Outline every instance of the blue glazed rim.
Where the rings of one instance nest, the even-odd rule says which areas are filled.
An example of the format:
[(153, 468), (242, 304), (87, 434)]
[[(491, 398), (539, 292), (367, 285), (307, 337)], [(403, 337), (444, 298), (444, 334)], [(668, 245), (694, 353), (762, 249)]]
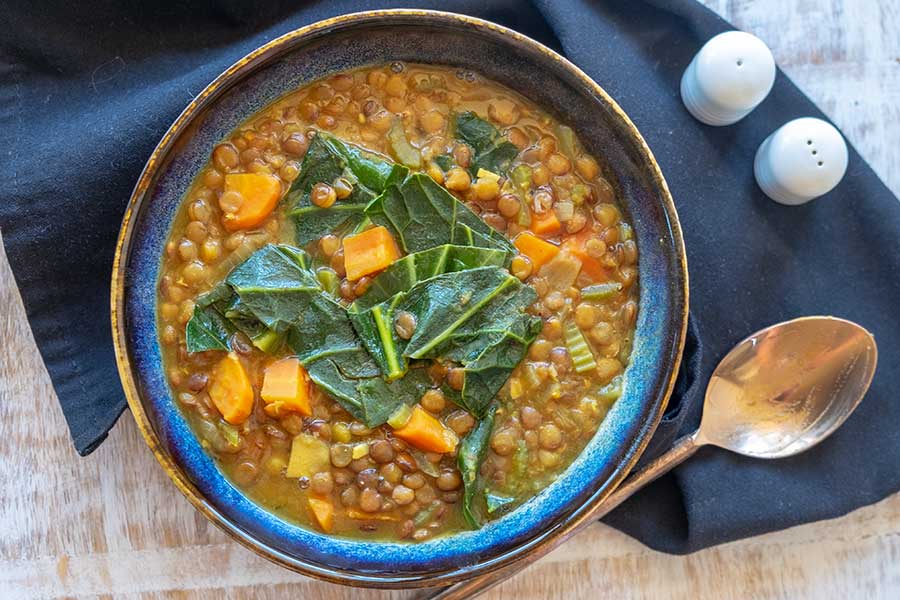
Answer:
[[(688, 292), (686, 257), (675, 207), (660, 169), (644, 140), (619, 106), (582, 71), (538, 42), (493, 23), (454, 13), (399, 9), (342, 15), (287, 33), (242, 58), (203, 90), (174, 122), (148, 160), (125, 212), (114, 261), (111, 294), (112, 329), (119, 371), (131, 411), (147, 443), (171, 479), (199, 511), (236, 540), (257, 553), (295, 571), (334, 582), (360, 586), (394, 588), (445, 585), (501, 567), (560, 542), (585, 519), (589, 509), (611, 493), (640, 457), (659, 421), (674, 384), (683, 349), (687, 320)], [(626, 371), (625, 390), (583, 452), (555, 482), (517, 509), (477, 531), (462, 532), (420, 543), (368, 542), (324, 535), (283, 520), (259, 506), (231, 485), (202, 448), (179, 409), (164, 377), (156, 320), (156, 290), (164, 244), (181, 197), (222, 136), (264, 106), (292, 89), (336, 71), (394, 60), (442, 64), (472, 69), (521, 93), (572, 126), (591, 152), (606, 159), (607, 174), (616, 184), (633, 225), (639, 249), (640, 300), (632, 360)]]

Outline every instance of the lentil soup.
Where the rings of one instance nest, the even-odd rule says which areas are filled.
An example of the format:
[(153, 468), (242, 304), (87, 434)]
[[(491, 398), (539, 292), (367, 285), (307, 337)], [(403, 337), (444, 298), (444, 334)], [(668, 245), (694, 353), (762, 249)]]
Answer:
[(623, 371), (629, 360), (637, 308), (637, 246), (597, 159), (587, 154), (572, 130), (515, 93), (473, 73), (432, 66), (395, 63), (338, 74), (299, 89), (262, 110), (222, 140), (184, 198), (165, 249), (159, 289), (159, 327), (166, 371), (175, 397), (200, 440), (232, 482), (253, 500), (287, 519), (330, 534), (356, 538), (417, 541), (478, 526), (516, 507), (552, 482), (586, 445), (621, 392)]

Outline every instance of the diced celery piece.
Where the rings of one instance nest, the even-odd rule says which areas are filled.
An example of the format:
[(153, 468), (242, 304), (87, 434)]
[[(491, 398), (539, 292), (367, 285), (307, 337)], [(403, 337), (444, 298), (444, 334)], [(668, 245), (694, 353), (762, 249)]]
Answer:
[(574, 215), (574, 203), (571, 201), (558, 201), (555, 206), (556, 213), (559, 220), (564, 223), (570, 221)]
[(324, 267), (316, 270), (316, 276), (323, 289), (332, 295), (336, 295), (339, 289), (340, 279), (335, 271), (330, 268)]
[(557, 133), (559, 141), (559, 148), (570, 160), (574, 161), (576, 158), (578, 142), (573, 130), (569, 127), (565, 125), (559, 125), (557, 128)]
[(264, 333), (258, 335), (252, 339), (253, 345), (260, 350), (267, 353), (271, 353), (278, 348), (282, 340), (281, 334), (268, 328)]
[(237, 428), (225, 422), (220, 422), (218, 425), (221, 432), (226, 441), (233, 447), (238, 445), (240, 442), (240, 435)]
[(394, 156), (399, 162), (408, 167), (415, 169), (419, 169), (422, 165), (422, 161), (420, 153), (409, 143), (401, 120), (397, 118), (388, 132), (387, 137)]
[(579, 205), (583, 204), (590, 195), (590, 189), (586, 185), (582, 184), (577, 184), (572, 187), (571, 194), (571, 199), (574, 204)]
[(397, 429), (401, 428), (407, 424), (412, 414), (412, 410), (407, 404), (401, 404), (388, 419), (387, 422), (392, 428)]
[(615, 377), (607, 384), (598, 390), (596, 397), (599, 401), (610, 404), (617, 400), (621, 396), (622, 390), (622, 377), (620, 375)]
[(582, 289), (581, 292), (582, 299), (589, 300), (605, 300), (611, 298), (621, 291), (622, 287), (621, 283), (615, 282), (608, 282), (589, 286)]
[(586, 340), (581, 332), (575, 324), (570, 322), (566, 324), (564, 335), (566, 343), (575, 371), (579, 373), (583, 373), (596, 368), (596, 361)]
[(517, 217), (517, 221), (520, 226), (527, 227), (531, 226), (531, 212), (529, 208), (530, 200), (529, 198), (520, 199), (519, 213)]
[(510, 176), (511, 180), (522, 190), (529, 190), (532, 184), (532, 175), (533, 171), (531, 167), (527, 165), (521, 164), (518, 165), (511, 171)]

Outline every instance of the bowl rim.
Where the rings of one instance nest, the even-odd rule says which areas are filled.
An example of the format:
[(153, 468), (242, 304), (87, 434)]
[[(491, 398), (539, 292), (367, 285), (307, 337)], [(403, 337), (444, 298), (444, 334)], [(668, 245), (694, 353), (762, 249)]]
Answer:
[[(504, 567), (524, 559), (540, 548), (540, 555), (565, 540), (590, 516), (591, 509), (615, 490), (641, 457), (660, 421), (673, 391), (685, 344), (688, 323), (689, 287), (686, 253), (681, 227), (671, 193), (656, 159), (640, 132), (618, 103), (597, 83), (572, 62), (539, 42), (514, 30), (480, 18), (446, 11), (419, 9), (381, 9), (343, 14), (315, 22), (288, 32), (265, 43), (233, 63), (192, 99), (167, 130), (149, 157), (134, 188), (123, 216), (114, 254), (110, 294), (112, 337), (119, 375), (130, 411), (144, 440), (170, 479), (198, 511), (227, 535), (258, 555), (289, 569), (322, 580), (345, 585), (398, 589), (451, 584), (484, 572)], [(193, 119), (222, 88), (227, 88), (233, 81), (306, 37), (339, 26), (372, 20), (396, 18), (436, 20), (446, 24), (467, 26), (491, 31), (538, 52), (575, 77), (602, 100), (629, 131), (654, 181), (669, 227), (678, 265), (677, 282), (681, 296), (680, 327), (673, 333), (672, 360), (663, 388), (656, 394), (661, 400), (652, 415), (635, 434), (625, 460), (619, 463), (605, 483), (576, 507), (560, 526), (548, 528), (534, 537), (494, 557), (480, 560), (474, 565), (462, 565), (453, 570), (424, 576), (393, 575), (388, 576), (347, 574), (336, 568), (326, 568), (283, 553), (262, 543), (230, 522), (206, 501), (164, 448), (143, 406), (128, 352), (125, 329), (126, 266), (137, 214), (160, 165), (185, 129), (189, 129)]]

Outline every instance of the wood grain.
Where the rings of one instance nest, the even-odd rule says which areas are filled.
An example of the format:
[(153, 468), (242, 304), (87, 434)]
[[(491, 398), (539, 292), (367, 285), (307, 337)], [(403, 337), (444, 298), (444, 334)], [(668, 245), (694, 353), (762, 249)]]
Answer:
[[(163, 475), (126, 413), (104, 445), (87, 459), (80, 459), (72, 448), (61, 411), (31, 335), (5, 254), (0, 254), (0, 598), (68, 597), (179, 598), (403, 598), (404, 593), (366, 592), (317, 582), (276, 567), (232, 542), (198, 515)], [(900, 598), (900, 494), (844, 517), (721, 546), (681, 558), (657, 553), (598, 523), (520, 575), (489, 593), (488, 598), (542, 599), (547, 598)], [(784, 0), (780, 2), (708, 0), (707, 4), (741, 28), (756, 33), (771, 46), (779, 64), (832, 117), (895, 193), (900, 192), (900, 41), (900, 1)]]

